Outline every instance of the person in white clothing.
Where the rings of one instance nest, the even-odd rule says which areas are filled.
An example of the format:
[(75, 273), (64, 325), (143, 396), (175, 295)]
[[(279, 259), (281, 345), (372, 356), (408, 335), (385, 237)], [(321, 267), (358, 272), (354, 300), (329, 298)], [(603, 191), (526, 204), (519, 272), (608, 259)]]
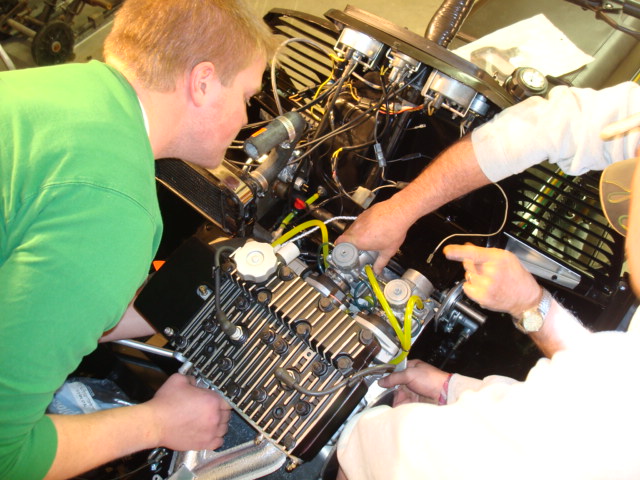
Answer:
[[(349, 422), (339, 441), (338, 452), (342, 477), (350, 480), (410, 478), (456, 479), (479, 478), (611, 479), (640, 478), (640, 462), (633, 439), (640, 424), (636, 406), (640, 400), (640, 380), (636, 379), (640, 360), (640, 336), (634, 333), (610, 332), (592, 333), (552, 298), (541, 328), (530, 335), (546, 356), (529, 373), (524, 383), (496, 375), (479, 380), (445, 372), (418, 360), (409, 361), (406, 369), (379, 380), (382, 387), (397, 387), (393, 408), (384, 406), (367, 410)], [(338, 241), (349, 241), (361, 248), (382, 251), (375, 268), (379, 271), (402, 243), (407, 229), (416, 219), (455, 198), (491, 181), (497, 181), (547, 159), (572, 175), (638, 156), (640, 117), (640, 86), (628, 83), (600, 91), (561, 87), (553, 89), (548, 99), (534, 98), (510, 108), (443, 153), (415, 181), (392, 198), (365, 211)], [(506, 312), (517, 318), (540, 306), (545, 292), (510, 252), (467, 245), (448, 245), (443, 252), (451, 260), (462, 261), (466, 271), (465, 294), (488, 309)], [(632, 284), (636, 295), (640, 293), (640, 169), (635, 169), (628, 221), (626, 249)], [(389, 241), (389, 232), (383, 229), (390, 215), (407, 227)], [(612, 123), (618, 125), (602, 139), (600, 135)], [(633, 160), (624, 163), (634, 168)]]

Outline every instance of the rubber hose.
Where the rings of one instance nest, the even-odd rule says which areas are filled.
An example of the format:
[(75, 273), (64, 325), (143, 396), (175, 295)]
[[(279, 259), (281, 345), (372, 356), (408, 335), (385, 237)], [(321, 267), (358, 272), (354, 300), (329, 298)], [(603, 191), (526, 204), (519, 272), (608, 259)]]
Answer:
[(425, 32), (425, 38), (441, 46), (446, 48), (455, 36), (466, 18), (471, 9), (474, 2), (473, 0), (444, 0), (436, 13), (431, 20)]

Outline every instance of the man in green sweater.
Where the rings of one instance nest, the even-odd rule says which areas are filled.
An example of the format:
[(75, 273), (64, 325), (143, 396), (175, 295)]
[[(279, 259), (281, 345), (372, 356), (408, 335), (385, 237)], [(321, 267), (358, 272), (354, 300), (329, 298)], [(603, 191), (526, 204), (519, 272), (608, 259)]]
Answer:
[(245, 102), (258, 91), (272, 39), (267, 27), (241, 0), (127, 0), (118, 12), (113, 29), (105, 44), (105, 63), (95, 62), (0, 73), (0, 228), (0, 479), (67, 478), (134, 451), (160, 446), (178, 450), (218, 448), (226, 431), (231, 407), (214, 392), (192, 386), (187, 378), (174, 374), (148, 403), (85, 415), (67, 416), (44, 415), (55, 390), (100, 341), (151, 334), (153, 330), (129, 305), (147, 273), (161, 237), (162, 223), (155, 192), (154, 167), (155, 158), (177, 157), (211, 169), (220, 163), (226, 148), (246, 121)]

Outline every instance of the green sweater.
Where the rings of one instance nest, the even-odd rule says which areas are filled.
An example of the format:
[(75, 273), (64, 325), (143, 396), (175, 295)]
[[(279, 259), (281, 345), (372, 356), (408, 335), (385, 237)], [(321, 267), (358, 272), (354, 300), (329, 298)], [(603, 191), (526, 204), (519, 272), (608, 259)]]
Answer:
[(85, 64), (73, 64), (0, 73), (0, 309), (0, 479), (36, 479), (45, 476), (56, 454), (57, 436), (52, 421), (43, 414), (54, 393), (85, 356), (94, 350), (101, 333), (115, 326), (147, 274), (161, 236), (162, 224), (155, 189), (153, 156), (136, 92), (116, 70), (95, 61)]

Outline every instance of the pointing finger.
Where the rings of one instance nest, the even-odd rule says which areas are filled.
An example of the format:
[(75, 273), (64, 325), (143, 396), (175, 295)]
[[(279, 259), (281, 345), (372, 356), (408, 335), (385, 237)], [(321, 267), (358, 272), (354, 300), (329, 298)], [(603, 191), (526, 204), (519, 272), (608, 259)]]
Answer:
[(445, 255), (449, 260), (458, 261), (469, 261), (477, 264), (486, 262), (494, 259), (495, 254), (494, 249), (490, 249), (473, 245), (448, 245), (443, 250)]

